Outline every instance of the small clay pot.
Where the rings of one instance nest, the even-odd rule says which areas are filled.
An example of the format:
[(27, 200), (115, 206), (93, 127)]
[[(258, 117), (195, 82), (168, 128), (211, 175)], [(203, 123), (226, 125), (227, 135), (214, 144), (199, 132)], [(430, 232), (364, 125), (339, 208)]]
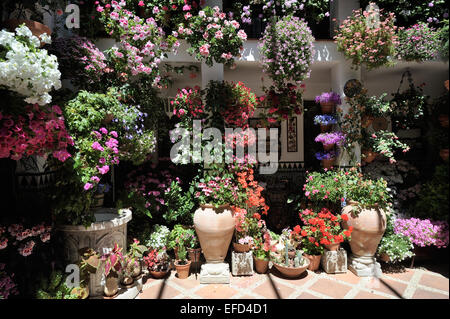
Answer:
[(443, 127), (447, 127), (445, 128), (449, 127), (449, 119), (448, 114), (442, 114), (440, 115), (439, 115), (438, 119), (440, 123), (440, 125)]
[(117, 295), (119, 288), (119, 280), (118, 276), (111, 275), (107, 277), (106, 278), (106, 279), (104, 287), (104, 295), (107, 297), (113, 297)]
[(323, 144), (323, 147), (324, 151), (329, 151), (334, 149), (335, 144)]
[(233, 242), (233, 248), (235, 252), (241, 253), (248, 252), (250, 249), (250, 245), (248, 244), (242, 244)]
[(103, 207), (104, 201), (104, 193), (100, 193), (102, 194), (95, 194), (93, 197), (93, 201), (91, 207), (94, 208), (98, 208)]
[(160, 279), (164, 278), (167, 274), (169, 270), (161, 271), (157, 271), (149, 270), (149, 272), (152, 276), (152, 277), (156, 279)]
[(193, 248), (189, 248), (187, 249), (188, 253), (188, 257), (191, 262), (200, 262), (201, 254), (201, 248), (191, 249)]
[(324, 245), (325, 249), (327, 249), (329, 251), (338, 251), (340, 247), (340, 243), (333, 243), (329, 245)]
[(321, 110), (323, 114), (330, 114), (334, 112), (334, 103), (330, 102), (332, 103), (320, 103), (321, 107)]
[(331, 130), (332, 126), (333, 125), (330, 124), (326, 125), (320, 125), (321, 134), (322, 133), (329, 132)]
[(191, 263), (192, 262), (188, 260), (186, 264), (181, 265), (179, 260), (178, 259), (175, 263), (175, 265), (177, 273), (179, 279), (185, 279), (189, 277), (189, 272)]
[(362, 159), (365, 163), (369, 163), (373, 162), (376, 158), (378, 154), (370, 150), (363, 150), (362, 153), (363, 154)]
[(304, 257), (308, 259), (310, 261), (309, 265), (307, 269), (313, 271), (315, 271), (319, 269), (320, 263), (322, 256), (323, 255), (312, 255), (304, 254)]
[(390, 262), (391, 260), (389, 256), (390, 255), (385, 254), (387, 253), (382, 253), (379, 257), (380, 260), (386, 263)]
[(269, 260), (259, 259), (254, 257), (254, 261), (255, 267), (256, 272), (260, 274), (265, 274), (268, 270), (268, 268)]
[(374, 120), (374, 117), (372, 116), (363, 116), (361, 120), (361, 126), (364, 128), (366, 128), (370, 126)]
[(299, 267), (287, 267), (283, 265), (274, 263), (274, 267), (283, 275), (288, 278), (296, 278), (300, 276), (308, 268), (310, 263), (309, 259), (306, 259), (307, 261), (306, 265)]
[(134, 282), (134, 279), (132, 277), (126, 276), (122, 278), (121, 284), (123, 287), (128, 289), (132, 287)]
[(449, 149), (441, 149), (439, 155), (440, 153), (440, 157), (445, 161), (448, 161), (449, 159)]
[(325, 168), (328, 169), (329, 169), (333, 166), (335, 162), (335, 158), (330, 158), (332, 159), (325, 159), (321, 160), (322, 166), (325, 170)]

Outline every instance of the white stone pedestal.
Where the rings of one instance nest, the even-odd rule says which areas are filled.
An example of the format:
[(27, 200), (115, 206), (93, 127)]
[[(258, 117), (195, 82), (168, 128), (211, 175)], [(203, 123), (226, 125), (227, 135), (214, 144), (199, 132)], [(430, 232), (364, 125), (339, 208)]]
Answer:
[(321, 264), (326, 273), (347, 273), (347, 255), (346, 251), (341, 247), (338, 251), (333, 251), (325, 250), (325, 251), (321, 259)]
[(349, 269), (355, 274), (360, 277), (381, 277), (382, 273), (380, 264), (376, 260), (376, 258), (371, 256), (369, 257), (359, 257), (352, 254), (349, 258)]
[(251, 251), (242, 253), (237, 253), (239, 252), (232, 251), (232, 272), (233, 276), (242, 276), (253, 275), (253, 255)]
[(230, 283), (230, 275), (229, 264), (225, 263), (220, 263), (214, 264), (210, 263), (206, 263), (201, 266), (200, 277), (200, 284), (226, 284)]

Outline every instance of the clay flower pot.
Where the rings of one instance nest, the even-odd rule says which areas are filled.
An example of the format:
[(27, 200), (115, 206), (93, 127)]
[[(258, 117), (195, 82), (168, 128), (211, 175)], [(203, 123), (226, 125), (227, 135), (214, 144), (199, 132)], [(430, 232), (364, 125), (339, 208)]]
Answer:
[(235, 228), (235, 220), (231, 209), (229, 205), (223, 205), (216, 208), (212, 205), (202, 205), (195, 211), (194, 218), (194, 224), (196, 232), (198, 236), (202, 251), (207, 263), (222, 263), (226, 256)]
[(133, 268), (132, 275), (133, 278), (136, 278), (140, 276), (142, 272), (142, 265), (141, 261), (138, 261), (138, 266)]
[(449, 149), (441, 149), (439, 155), (440, 153), (440, 157), (445, 161), (448, 161), (449, 159)]
[(244, 253), (244, 252), (248, 252), (250, 249), (250, 245), (248, 244), (242, 244), (234, 242), (233, 243), (233, 248), (235, 252)]
[(438, 119), (440, 123), (441, 126), (444, 127), (449, 127), (449, 119), (448, 114), (442, 114), (440, 115), (439, 115)]
[[(21, 24), (25, 24), (30, 30), (34, 36), (38, 37), (45, 33), (49, 36), (51, 36), (52, 32), (50, 28), (44, 24), (40, 23), (36, 21), (20, 19), (11, 19), (4, 22), (3, 25), (12, 32), (14, 32), (16, 28), (20, 26)], [(42, 46), (46, 43), (41, 42), (41, 46)]]
[(179, 279), (185, 279), (189, 277), (189, 273), (191, 262), (192, 261), (187, 260), (185, 264), (179, 264), (180, 262), (178, 259), (175, 263), (176, 271), (177, 271), (177, 275)]
[(152, 277), (156, 279), (160, 279), (164, 278), (167, 274), (169, 270), (168, 269), (164, 271), (159, 271), (149, 270), (149, 272), (152, 276)]
[(364, 128), (366, 128), (370, 126), (374, 120), (374, 117), (372, 116), (363, 116), (361, 120), (361, 126)]
[(330, 114), (334, 112), (334, 103), (330, 102), (326, 103), (320, 103), (321, 108), (321, 112), (325, 114)]
[(354, 207), (350, 201), (349, 204), (342, 209), (342, 214), (347, 215), (348, 220), (342, 222), (344, 229), (348, 229), (351, 225), (353, 227), (353, 231), (351, 235), (351, 239), (349, 242), (352, 253), (358, 257), (373, 257), (377, 250), (377, 248), (386, 228), (386, 217), (385, 212), (377, 207), (373, 207), (369, 209), (362, 209), (357, 216), (352, 212), (353, 207)]
[(322, 133), (329, 132), (331, 130), (332, 126), (333, 125), (330, 124), (326, 125), (320, 125), (321, 134)]
[(313, 271), (315, 271), (319, 269), (320, 263), (322, 256), (323, 255), (312, 255), (304, 254), (304, 257), (308, 259), (310, 261), (309, 265), (307, 269)]
[(260, 274), (265, 274), (268, 270), (268, 268), (269, 260), (259, 259), (255, 257), (254, 258), (254, 263), (256, 272)]
[(335, 144), (323, 144), (323, 147), (324, 151), (329, 151), (334, 149)]
[(119, 280), (118, 276), (114, 275), (109, 275), (106, 279), (104, 287), (104, 294), (106, 297), (113, 298), (117, 295), (119, 288)]
[(189, 258), (192, 262), (200, 262), (201, 254), (201, 248), (191, 249), (193, 248), (189, 248), (187, 249)]
[(322, 166), (325, 170), (326, 167), (326, 169), (330, 169), (334, 164), (335, 160), (335, 158), (330, 158), (332, 159), (325, 159), (321, 160)]
[(340, 243), (333, 243), (329, 245), (324, 245), (325, 249), (327, 249), (329, 251), (338, 251), (340, 247)]
[(132, 287), (134, 282), (134, 279), (133, 278), (128, 276), (124, 276), (121, 281), (121, 283), (122, 287), (127, 288), (127, 289)]
[(374, 152), (371, 150), (363, 150), (362, 153), (365, 156), (362, 156), (362, 160), (366, 163), (370, 163), (374, 161), (376, 158), (378, 154)]
[(385, 254), (387, 253), (382, 253), (379, 257), (380, 260), (386, 263), (390, 262), (390, 258), (389, 255)]
[(104, 201), (104, 193), (100, 193), (102, 194), (95, 194), (93, 197), (93, 201), (91, 205), (92, 208), (98, 208), (103, 207)]
[(301, 267), (287, 267), (283, 265), (274, 263), (274, 267), (284, 276), (288, 278), (296, 278), (300, 276), (309, 267), (310, 263), (309, 259), (306, 258), (306, 262), (307, 261), (305, 265)]

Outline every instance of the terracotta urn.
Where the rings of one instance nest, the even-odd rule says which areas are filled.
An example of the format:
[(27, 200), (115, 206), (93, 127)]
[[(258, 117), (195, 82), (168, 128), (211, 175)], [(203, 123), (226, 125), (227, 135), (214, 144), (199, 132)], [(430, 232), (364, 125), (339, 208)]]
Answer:
[(268, 268), (269, 260), (259, 259), (255, 257), (254, 258), (254, 263), (256, 272), (260, 274), (265, 274), (268, 270)]
[(446, 149), (441, 149), (439, 155), (440, 153), (440, 157), (445, 161), (448, 161), (449, 157), (449, 150), (448, 148)]
[(338, 251), (340, 247), (340, 243), (331, 243), (333, 244), (325, 245), (324, 244), (325, 249), (327, 249), (329, 251)]
[(312, 255), (304, 254), (304, 257), (308, 259), (310, 261), (309, 265), (307, 269), (313, 271), (315, 271), (319, 269), (320, 263), (322, 256), (323, 255)]
[(298, 267), (287, 267), (283, 265), (275, 263), (273, 264), (276, 269), (284, 276), (288, 278), (296, 278), (298, 277), (307, 270), (310, 264), (310, 260), (306, 258), (306, 263), (304, 266)]
[(330, 158), (332, 159), (325, 159), (321, 160), (322, 166), (325, 170), (326, 167), (326, 169), (330, 169), (334, 164), (335, 160), (335, 158)]
[(250, 245), (248, 244), (242, 244), (234, 242), (233, 243), (233, 248), (235, 252), (244, 253), (244, 252), (248, 252), (250, 249)]
[(104, 290), (104, 294), (105, 296), (110, 298), (116, 296), (118, 292), (119, 288), (119, 279), (117, 275), (112, 275), (112, 274), (108, 276), (107, 276), (105, 281)]
[(231, 242), (235, 228), (235, 221), (232, 210), (229, 205), (222, 205), (217, 208), (213, 205), (202, 205), (194, 212), (194, 226), (205, 258), (208, 263), (222, 263), (227, 255), (228, 248)]
[(342, 209), (342, 214), (347, 215), (348, 220), (342, 222), (343, 229), (348, 229), (351, 225), (353, 228), (352, 235), (349, 243), (353, 254), (358, 257), (373, 257), (377, 250), (377, 248), (386, 228), (386, 216), (384, 211), (377, 207), (361, 209), (357, 215), (352, 210), (354, 206), (352, 202), (348, 202), (350, 203)]
[(378, 154), (374, 152), (371, 150), (362, 150), (362, 159), (365, 163), (369, 163), (373, 162), (376, 158)]
[(334, 103), (330, 102), (326, 103), (320, 103), (322, 113), (326, 114), (330, 114), (334, 112)]

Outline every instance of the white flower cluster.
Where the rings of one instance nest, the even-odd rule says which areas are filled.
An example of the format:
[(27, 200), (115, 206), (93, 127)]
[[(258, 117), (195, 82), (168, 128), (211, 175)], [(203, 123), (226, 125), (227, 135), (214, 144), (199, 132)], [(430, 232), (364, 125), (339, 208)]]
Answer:
[(38, 38), (24, 25), (15, 29), (16, 34), (4, 30), (0, 31), (0, 86), (25, 96), (26, 103), (44, 105), (50, 103), (52, 99), (48, 92), (53, 89), (59, 89), (61, 86), (60, 76), (61, 77), (56, 56), (48, 54), (47, 50), (40, 48), (40, 42), (51, 43), (50, 37), (45, 33)]
[(170, 232), (169, 228), (163, 225), (159, 225), (157, 223), (154, 227), (149, 239), (145, 242), (145, 245), (153, 249), (160, 250), (166, 247), (168, 239)]

